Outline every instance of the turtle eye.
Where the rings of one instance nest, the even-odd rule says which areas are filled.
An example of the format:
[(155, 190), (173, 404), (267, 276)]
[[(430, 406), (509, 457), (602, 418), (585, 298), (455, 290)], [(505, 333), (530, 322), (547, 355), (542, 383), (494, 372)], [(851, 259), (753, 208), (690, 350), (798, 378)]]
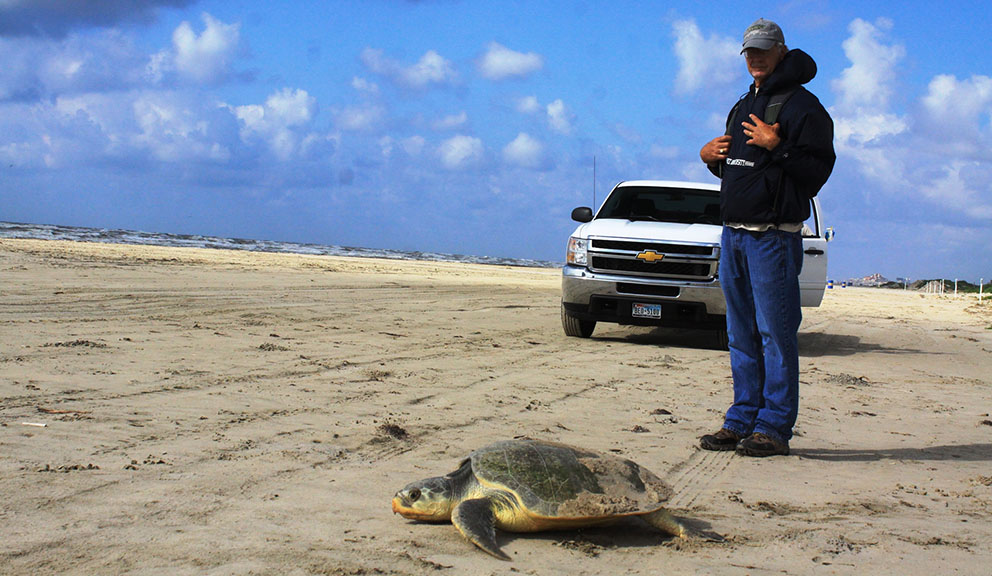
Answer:
[(418, 489), (412, 489), (409, 493), (408, 495), (411, 502), (415, 502), (420, 499), (421, 495), (421, 491)]

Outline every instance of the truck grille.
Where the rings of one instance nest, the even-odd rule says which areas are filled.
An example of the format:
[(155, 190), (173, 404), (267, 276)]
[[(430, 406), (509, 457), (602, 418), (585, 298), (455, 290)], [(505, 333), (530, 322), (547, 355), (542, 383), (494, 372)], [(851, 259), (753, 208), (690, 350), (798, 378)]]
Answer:
[[(618, 273), (649, 278), (699, 282), (713, 282), (717, 275), (719, 252), (719, 246), (616, 240), (592, 239), (589, 254), (591, 271), (607, 273)], [(657, 254), (662, 254), (663, 258), (651, 262), (636, 258), (643, 251), (652, 251)]]
[(714, 252), (714, 246), (698, 245), (689, 245), (665, 243), (645, 242), (614, 240), (593, 239), (592, 242), (592, 249), (632, 251), (636, 253), (645, 250), (653, 250), (660, 253), (696, 255), (703, 256), (712, 256)]
[(711, 268), (710, 264), (678, 262), (666, 262), (648, 263), (637, 260), (603, 257), (593, 257), (593, 269), (628, 272), (646, 275), (660, 276), (695, 277), (704, 277), (708, 275)]

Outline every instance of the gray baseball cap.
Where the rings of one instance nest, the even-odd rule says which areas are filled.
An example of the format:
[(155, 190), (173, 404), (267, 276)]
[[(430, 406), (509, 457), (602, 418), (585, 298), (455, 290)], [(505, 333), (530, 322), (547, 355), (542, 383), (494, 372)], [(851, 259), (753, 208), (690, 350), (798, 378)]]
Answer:
[(771, 21), (760, 18), (746, 29), (743, 36), (742, 53), (749, 48), (756, 48), (762, 50), (768, 50), (779, 44), (785, 45), (784, 35), (780, 27), (775, 23)]

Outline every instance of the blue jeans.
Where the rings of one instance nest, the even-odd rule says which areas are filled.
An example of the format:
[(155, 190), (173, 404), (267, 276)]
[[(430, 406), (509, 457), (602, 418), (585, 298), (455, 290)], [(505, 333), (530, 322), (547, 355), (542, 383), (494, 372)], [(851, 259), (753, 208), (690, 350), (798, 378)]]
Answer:
[(724, 226), (719, 268), (721, 283), (727, 305), (727, 326), (734, 394), (733, 404), (726, 413), (724, 427), (742, 436), (760, 432), (786, 442), (791, 439), (799, 405), (799, 383), (798, 330), (801, 320), (799, 276), (803, 257), (801, 234), (774, 230), (758, 233)]

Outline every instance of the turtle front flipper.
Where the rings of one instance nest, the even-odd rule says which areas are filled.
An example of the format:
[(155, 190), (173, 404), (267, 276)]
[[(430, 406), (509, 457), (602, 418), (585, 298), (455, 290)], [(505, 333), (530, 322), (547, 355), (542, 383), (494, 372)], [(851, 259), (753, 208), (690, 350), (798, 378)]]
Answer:
[(452, 511), (451, 521), (464, 537), (486, 552), (498, 558), (505, 560), (510, 560), (509, 556), (502, 551), (496, 541), (496, 532), (495, 528), (496, 518), (493, 512), (490, 500), (483, 498), (478, 498), (462, 501)]

